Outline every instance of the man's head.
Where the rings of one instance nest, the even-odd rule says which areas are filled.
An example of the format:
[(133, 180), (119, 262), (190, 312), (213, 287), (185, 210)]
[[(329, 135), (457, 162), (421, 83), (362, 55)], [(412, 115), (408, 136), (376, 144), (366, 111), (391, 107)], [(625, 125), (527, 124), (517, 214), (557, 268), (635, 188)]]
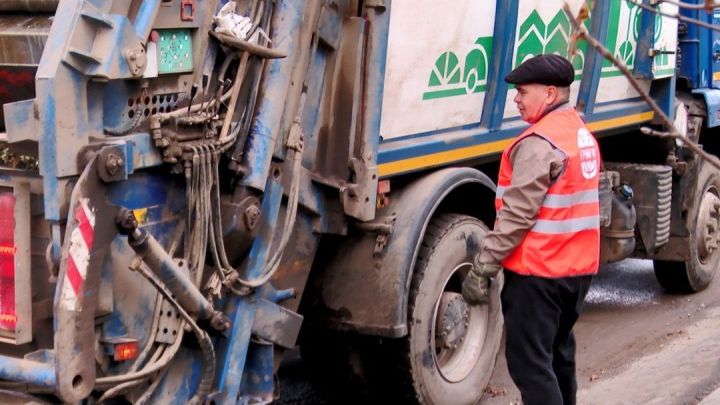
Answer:
[(574, 69), (571, 63), (561, 56), (555, 55), (539, 55), (525, 61), (506, 76), (504, 81), (516, 85), (517, 93), (514, 101), (517, 105), (523, 120), (530, 123), (534, 123), (541, 119), (548, 111), (557, 105), (568, 101), (570, 92), (569, 87), (574, 79)]

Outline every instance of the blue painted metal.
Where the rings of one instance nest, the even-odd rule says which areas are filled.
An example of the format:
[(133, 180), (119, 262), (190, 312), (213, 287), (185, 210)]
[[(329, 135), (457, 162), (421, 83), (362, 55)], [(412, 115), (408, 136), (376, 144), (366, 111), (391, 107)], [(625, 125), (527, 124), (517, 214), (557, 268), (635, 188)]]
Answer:
[[(161, 205), (166, 203), (177, 205), (169, 211), (177, 212), (185, 206), (184, 201), (178, 199), (181, 195), (178, 189), (182, 190), (182, 185), (176, 184), (165, 176), (155, 175), (141, 172), (124, 182), (120, 182), (109, 185), (108, 190), (108, 198), (116, 205), (126, 207), (130, 209), (146, 208)], [(175, 194), (175, 199), (169, 199), (168, 194)]]
[(280, 128), (284, 111), (285, 103), (277, 101), (284, 100), (289, 87), (294, 66), (294, 55), (298, 54), (299, 40), (299, 34), (301, 30), (304, 2), (297, 0), (281, 0), (276, 3), (274, 14), (273, 46), (280, 51), (287, 54), (288, 58), (272, 60), (268, 62), (264, 73), (265, 81), (264, 91), (265, 95), (260, 101), (257, 107), (257, 112), (247, 142), (245, 160), (248, 166), (249, 173), (241, 179), (240, 185), (262, 190), (266, 185), (273, 152), (280, 134)]
[(508, 85), (503, 79), (512, 69), (512, 63), (518, 16), (519, 0), (497, 1), (493, 39), (492, 62), (488, 74), (488, 87), (483, 108), (480, 126), (491, 131), (498, 131), (503, 121), (508, 89)]
[[(682, 55), (681, 59), (679, 76), (687, 80), (691, 89), (703, 88), (711, 86), (712, 71), (710, 67), (712, 55), (711, 46), (713, 42), (710, 30), (700, 27), (694, 24), (686, 24), (686, 33), (679, 36), (679, 45)], [(703, 10), (691, 10), (683, 8), (679, 12), (686, 17), (700, 20), (708, 23), (712, 22), (712, 15), (710, 15)]]
[(671, 121), (674, 120), (675, 108), (675, 101), (676, 79), (675, 75), (670, 77), (653, 81), (650, 90), (650, 95), (655, 101), (661, 109)]
[[(202, 353), (198, 350), (193, 350), (188, 347), (185, 347), (178, 352), (169, 365), (160, 383), (147, 402), (149, 404), (187, 404), (196, 392), (201, 376)], [(218, 403), (211, 400), (206, 403)]]
[(150, 33), (161, 2), (161, 0), (144, 0), (142, 3), (135, 19), (134, 28), (135, 34), (145, 43)]
[(373, 10), (367, 10), (368, 13), (372, 13), (372, 20), (368, 26), (368, 33), (367, 42), (369, 62), (366, 66), (365, 76), (364, 113), (362, 120), (362, 135), (374, 158), (378, 156), (381, 136), (380, 131), (386, 62), (390, 24), (390, 16), (392, 8), (392, 1), (386, 3), (384, 12), (377, 12)]
[(273, 356), (274, 344), (256, 341), (251, 341), (241, 386), (242, 398), (238, 403), (243, 404), (267, 403), (273, 400), (274, 386), (274, 377)]
[[(254, 294), (249, 296), (235, 296), (229, 297), (224, 312), (233, 323), (227, 339), (223, 339), (217, 344), (216, 356), (218, 363), (217, 389), (219, 393), (215, 401), (221, 404), (230, 404), (235, 403), (239, 391), (247, 357), (256, 307), (256, 299)], [(273, 234), (276, 227), (283, 194), (282, 186), (278, 180), (270, 177), (267, 184), (261, 207), (263, 217), (260, 230), (251, 248), (248, 258), (248, 263), (243, 276), (248, 279), (253, 279), (261, 276), (261, 272), (269, 257)]]
[[(636, 49), (634, 68), (633, 73), (636, 78), (653, 79), (653, 73), (652, 71), (654, 58), (649, 56), (654, 48), (654, 43), (656, 15), (648, 10), (642, 10), (639, 32)], [(646, 5), (650, 5), (651, 0), (642, 0)]]
[[(708, 88), (720, 88), (720, 77), (715, 81), (715, 73), (720, 72), (720, 33), (692, 24), (686, 24), (686, 33), (679, 36), (679, 46), (682, 54), (679, 76), (687, 79), (691, 89)], [(689, 10), (681, 7), (680, 12), (684, 16), (702, 21), (706, 23), (716, 25), (720, 25), (720, 10), (715, 9), (712, 13), (708, 13), (703, 10)], [(702, 3), (696, 0), (692, 3)]]
[[(601, 74), (604, 57), (592, 47), (588, 47), (584, 64), (582, 79), (579, 90), (577, 105), (584, 114), (588, 115), (593, 113), (595, 106), (595, 101)], [(610, 1), (595, 2), (594, 10), (592, 11), (590, 31), (593, 38), (607, 38), (610, 15)]]
[(53, 389), (57, 386), (54, 364), (37, 362), (0, 355), (0, 380), (4, 380), (18, 382), (37, 386), (45, 388)]
[(706, 102), (707, 112), (706, 125), (711, 128), (720, 125), (720, 90), (716, 89), (698, 89), (693, 91), (693, 94), (698, 94), (703, 96)]
[[(706, 30), (704, 31), (709, 31), (711, 52), (705, 56), (709, 62), (708, 64), (709, 74), (713, 88), (720, 88), (720, 64), (720, 32), (713, 30)], [(710, 19), (711, 23), (716, 27), (720, 25), (720, 9), (715, 8), (711, 14), (706, 14), (706, 18)]]

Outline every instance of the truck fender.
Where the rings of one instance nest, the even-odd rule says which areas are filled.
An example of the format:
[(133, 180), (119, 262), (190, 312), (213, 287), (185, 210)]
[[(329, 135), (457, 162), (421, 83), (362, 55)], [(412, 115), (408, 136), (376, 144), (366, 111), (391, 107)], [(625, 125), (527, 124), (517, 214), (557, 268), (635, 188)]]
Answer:
[(361, 223), (349, 230), (348, 235), (328, 256), (317, 278), (315, 300), (312, 316), (318, 321), (333, 329), (387, 337), (400, 337), (407, 334), (407, 316), (408, 294), (417, 255), (427, 226), (433, 216), (446, 211), (474, 216), (491, 225), (495, 214), (493, 206), (496, 186), (484, 173), (472, 168), (447, 168), (419, 177), (403, 187), (394, 189), (390, 195), (390, 203), (378, 211), (375, 221), (368, 223)]

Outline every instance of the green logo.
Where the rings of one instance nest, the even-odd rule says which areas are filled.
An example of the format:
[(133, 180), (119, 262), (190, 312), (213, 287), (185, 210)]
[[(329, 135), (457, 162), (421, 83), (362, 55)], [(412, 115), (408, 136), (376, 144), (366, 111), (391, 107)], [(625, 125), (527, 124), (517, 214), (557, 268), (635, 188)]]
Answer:
[[(557, 54), (568, 58), (568, 45), (572, 30), (570, 21), (563, 11), (558, 11), (547, 24), (536, 10), (533, 10), (526, 20), (521, 24), (518, 42), (517, 54), (514, 63), (514, 67), (516, 67), (526, 60), (534, 56), (542, 54)], [(577, 55), (572, 61), (576, 74), (576, 79), (580, 78), (584, 63), (587, 46), (586, 40), (578, 43)], [(585, 25), (589, 27), (590, 20), (585, 20)]]
[[(480, 37), (475, 42), (473, 48), (465, 57), (463, 62), (453, 51), (446, 51), (437, 58), (429, 78), (428, 87), (423, 94), (423, 100), (444, 98), (483, 92), (486, 90), (489, 61), (493, 44), (492, 37)], [(520, 26), (516, 57), (512, 67), (517, 67), (524, 61), (536, 55), (552, 53), (567, 57), (568, 45), (571, 34), (571, 25), (569, 19), (562, 10), (557, 12), (549, 22), (544, 21), (537, 10), (533, 10)], [(605, 46), (613, 52), (614, 56), (631, 68), (634, 64), (641, 19), (641, 10), (639, 6), (625, 0), (611, 0), (608, 30)], [(577, 53), (572, 62), (575, 69), (575, 80), (581, 77), (588, 45), (586, 41), (579, 41), (577, 48)], [(670, 65), (669, 55), (662, 52), (655, 56), (656, 74), (666, 73), (675, 68)], [(623, 74), (606, 58), (603, 62), (601, 77), (611, 77)], [(662, 18), (656, 14), (654, 38), (656, 43), (659, 39), (662, 31)], [(620, 26), (627, 27), (624, 37), (620, 38)], [(589, 30), (591, 21), (589, 17), (584, 24)], [(621, 19), (623, 8), (625, 18)]]
[(492, 37), (480, 37), (475, 42), (472, 50), (466, 55), (463, 64), (454, 52), (446, 51), (437, 58), (429, 79), (428, 88), (423, 95), (423, 100), (443, 98), (483, 92), (486, 88), (489, 65), (489, 60), (492, 50)]

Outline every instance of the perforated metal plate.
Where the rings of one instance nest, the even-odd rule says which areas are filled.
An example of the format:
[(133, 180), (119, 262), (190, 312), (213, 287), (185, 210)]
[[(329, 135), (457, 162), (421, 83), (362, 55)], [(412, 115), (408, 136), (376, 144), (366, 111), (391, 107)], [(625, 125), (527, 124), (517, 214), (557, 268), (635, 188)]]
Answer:
[(170, 30), (159, 30), (158, 47), (159, 73), (162, 74), (188, 72), (193, 70), (193, 62), (192, 39), (191, 31), (188, 29), (172, 29)]

